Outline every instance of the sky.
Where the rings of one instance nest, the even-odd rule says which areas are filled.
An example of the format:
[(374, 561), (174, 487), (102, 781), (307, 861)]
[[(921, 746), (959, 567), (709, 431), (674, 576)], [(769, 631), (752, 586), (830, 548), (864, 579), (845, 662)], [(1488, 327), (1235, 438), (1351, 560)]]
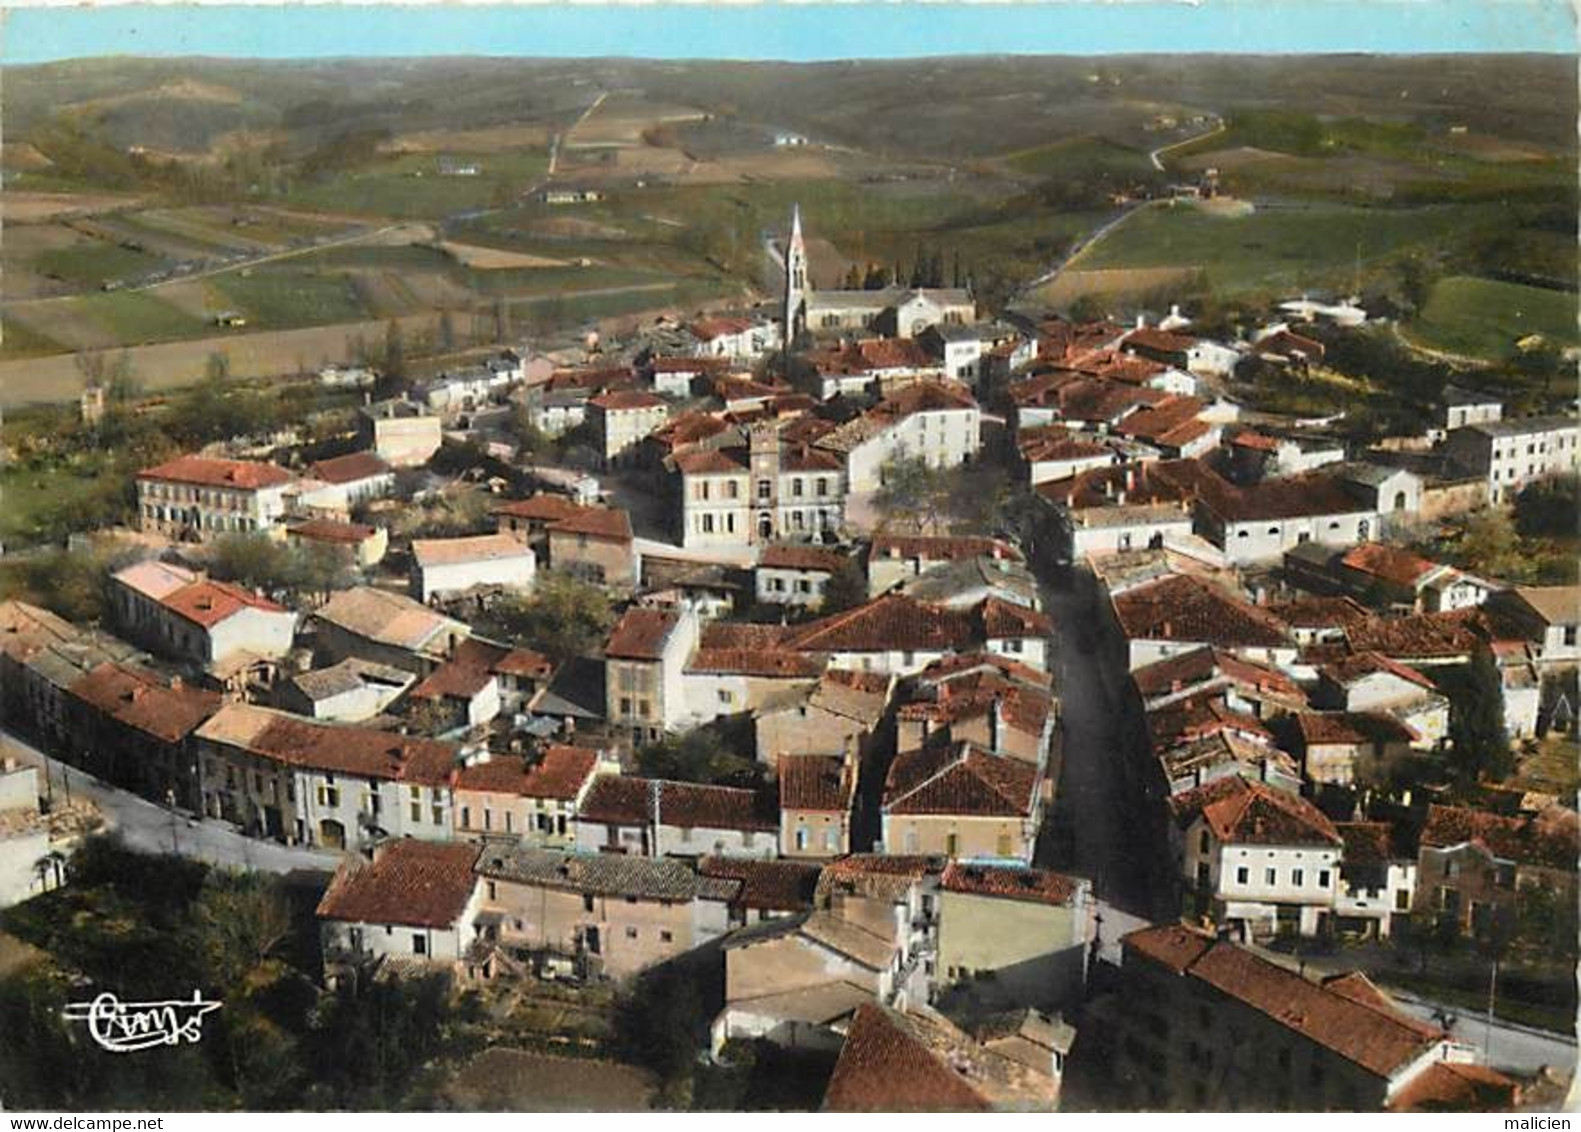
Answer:
[(16, 64), (105, 55), (192, 55), (268, 58), (450, 55), (772, 59), (792, 61), (1005, 53), (1090, 55), (1131, 52), (1324, 52), (1425, 53), (1485, 51), (1576, 52), (1576, 23), (1568, 0), (1123, 0), (1053, 0), (1018, 3), (893, 0), (850, 2), (417, 4), (408, 6), (324, 3), (303, 5), (161, 4), (50, 5), (47, 0), (10, 0), (0, 37), (0, 63)]

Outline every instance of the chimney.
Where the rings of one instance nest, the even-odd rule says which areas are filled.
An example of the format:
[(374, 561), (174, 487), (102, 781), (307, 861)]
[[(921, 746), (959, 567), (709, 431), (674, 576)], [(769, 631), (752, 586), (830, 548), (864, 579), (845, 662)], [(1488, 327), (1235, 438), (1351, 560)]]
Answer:
[(1125, 471), (1125, 485), (1127, 490), (1134, 490), (1136, 486), (1136, 470), (1134, 466), (1127, 465)]
[(1146, 321), (1144, 313), (1139, 312), (1136, 316), (1135, 323), (1135, 329), (1139, 330), (1146, 328)]

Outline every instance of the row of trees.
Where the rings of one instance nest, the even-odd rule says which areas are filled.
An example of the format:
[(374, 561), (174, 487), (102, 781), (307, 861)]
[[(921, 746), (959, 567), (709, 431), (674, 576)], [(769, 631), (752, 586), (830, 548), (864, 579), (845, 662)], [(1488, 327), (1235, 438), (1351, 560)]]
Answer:
[(862, 265), (852, 264), (842, 280), (843, 288), (850, 290), (879, 290), (892, 285), (905, 285), (915, 288), (967, 287), (971, 280), (963, 270), (961, 255), (958, 249), (953, 253), (953, 270), (947, 275), (943, 251), (936, 248), (930, 250), (919, 244), (915, 252), (909, 273), (903, 270), (901, 262), (897, 259), (892, 268), (871, 262)]

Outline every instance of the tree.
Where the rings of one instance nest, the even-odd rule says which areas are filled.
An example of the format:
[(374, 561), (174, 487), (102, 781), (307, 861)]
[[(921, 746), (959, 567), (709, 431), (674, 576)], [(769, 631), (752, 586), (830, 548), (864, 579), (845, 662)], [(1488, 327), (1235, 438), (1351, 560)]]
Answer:
[(1574, 536), (1576, 529), (1577, 515), (1581, 513), (1581, 477), (1573, 474), (1537, 481), (1524, 488), (1516, 498), (1514, 509), (1514, 526), (1519, 535), (1526, 538), (1563, 537)]
[(823, 600), (819, 612), (824, 615), (840, 612), (858, 606), (867, 600), (867, 589), (866, 580), (860, 568), (853, 559), (847, 559), (830, 577), (825, 586)]
[(278, 883), (266, 874), (211, 871), (204, 879), (203, 886), (191, 909), (191, 940), (213, 985), (230, 987), (240, 985), (261, 964), (275, 955), (291, 932), (291, 913)]
[(642, 774), (661, 779), (752, 788), (762, 783), (761, 767), (753, 758), (730, 750), (714, 730), (706, 727), (692, 730), (681, 735), (670, 735), (639, 750), (636, 757)]
[(1468, 669), (1456, 683), (1455, 693), (1450, 696), (1450, 720), (1448, 732), (1452, 770), (1462, 790), (1473, 788), (1481, 781), (1502, 782), (1513, 770), (1514, 763), (1505, 723), (1502, 681), (1491, 649), (1485, 646), (1477, 650)]
[(261, 533), (237, 533), (225, 534), (214, 542), (208, 563), (211, 574), (219, 580), (234, 582), (247, 588), (273, 594), (282, 593), (295, 587), (297, 576), (291, 548)]
[(1516, 530), (1507, 512), (1497, 507), (1487, 507), (1475, 512), (1467, 519), (1459, 546), (1460, 556), (1470, 568), (1479, 573), (1494, 577), (1520, 576), (1528, 566), (1522, 555)]
[(945, 499), (946, 487), (938, 470), (930, 466), (924, 457), (898, 457), (884, 465), (881, 478), (883, 484), (875, 495), (874, 502), (890, 521), (901, 519), (912, 524), (918, 533), (937, 525), (939, 511)]
[(538, 574), (532, 594), (524, 596), (507, 595), (493, 605), (486, 616), (501, 637), (523, 646), (542, 652), (557, 663), (591, 653), (605, 638), (613, 621), (613, 610), (608, 596), (601, 588), (564, 573), (548, 571)]
[(399, 322), (392, 318), (386, 326), (382, 368), (385, 378), (395, 381), (403, 381), (406, 376), (406, 352), (403, 334)]

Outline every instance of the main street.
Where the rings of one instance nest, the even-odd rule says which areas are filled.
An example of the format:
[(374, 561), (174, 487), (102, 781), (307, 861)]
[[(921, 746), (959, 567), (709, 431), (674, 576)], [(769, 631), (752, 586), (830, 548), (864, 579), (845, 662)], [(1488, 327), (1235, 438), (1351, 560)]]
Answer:
[(282, 873), (301, 869), (333, 872), (342, 858), (338, 855), (248, 838), (226, 823), (193, 818), (182, 812), (158, 806), (134, 794), (105, 783), (42, 752), (13, 733), (0, 731), (5, 751), (25, 763), (47, 769), (50, 792), (93, 801), (103, 815), (107, 829), (118, 833), (129, 848), (151, 853), (172, 853), (224, 867)]
[[(1099, 900), (1138, 919), (1125, 918), (1129, 927), (1174, 914), (1167, 885), (1161, 877), (1160, 862), (1168, 856), (1145, 800), (1138, 796), (1127, 768), (1133, 753), (1128, 750), (1123, 678), (1103, 654), (1098, 616), (1092, 602), (1068, 586), (1043, 585), (1044, 605), (1055, 625), (1055, 691), (1059, 698), (1061, 762), (1054, 803), (1038, 847), (1038, 862), (1090, 878)], [(1123, 918), (1111, 914), (1112, 927)]]

